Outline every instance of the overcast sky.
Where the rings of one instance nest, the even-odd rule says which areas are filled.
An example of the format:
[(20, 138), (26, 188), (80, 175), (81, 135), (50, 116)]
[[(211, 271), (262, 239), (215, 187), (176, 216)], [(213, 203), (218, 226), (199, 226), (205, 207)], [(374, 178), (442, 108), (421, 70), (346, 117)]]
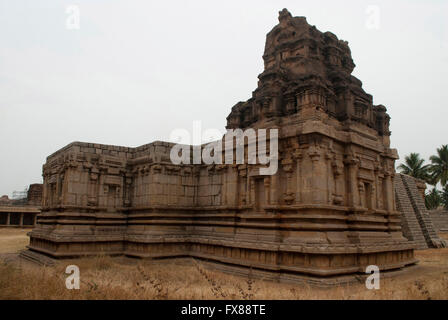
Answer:
[[(70, 142), (79, 141), (128, 146), (137, 146), (157, 140), (168, 140), (171, 132), (178, 127), (192, 130), (193, 121), (201, 119), (203, 128), (225, 129), (227, 115), (235, 103), (248, 99), (257, 85), (257, 77), (263, 70), (262, 57), (266, 35), (278, 22), (278, 11), (285, 7), (295, 16), (306, 16), (308, 22), (324, 32), (329, 31), (348, 41), (356, 67), (354, 73), (363, 83), (364, 89), (374, 97), (374, 104), (385, 104), (391, 117), (391, 146), (397, 149), (401, 157), (411, 152), (419, 152), (426, 160), (440, 145), (448, 143), (447, 109), (448, 91), (446, 78), (448, 74), (448, 1), (359, 1), (310, 1), (248, 0), (134, 1), (88, 0), (82, 1), (0, 0), (0, 195), (24, 189), (28, 184), (42, 182), (41, 172), (47, 156)], [(75, 4), (80, 10), (80, 29), (69, 29), (73, 11), (66, 12), (68, 6)]]

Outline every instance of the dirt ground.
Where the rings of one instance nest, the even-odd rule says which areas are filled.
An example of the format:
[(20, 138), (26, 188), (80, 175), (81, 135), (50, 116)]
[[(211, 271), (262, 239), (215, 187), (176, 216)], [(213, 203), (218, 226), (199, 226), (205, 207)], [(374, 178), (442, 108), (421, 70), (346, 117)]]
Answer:
[(29, 241), (27, 234), (32, 229), (8, 228), (0, 228), (0, 254), (17, 252), (23, 249), (28, 245)]
[[(420, 261), (417, 267), (393, 277), (381, 278), (379, 290), (368, 290), (363, 282), (323, 289), (306, 285), (286, 284), (229, 275), (207, 268), (199, 261), (192, 259), (182, 259), (149, 261), (118, 257), (113, 258), (103, 256), (59, 261), (55, 267), (41, 267), (18, 258), (17, 253), (28, 244), (27, 229), (10, 229), (0, 228), (0, 299), (339, 299), (448, 299), (448, 248), (416, 251), (416, 256)], [(80, 290), (67, 290), (66, 285), (66, 267), (74, 264), (80, 268)], [(440, 235), (448, 241), (448, 234)]]

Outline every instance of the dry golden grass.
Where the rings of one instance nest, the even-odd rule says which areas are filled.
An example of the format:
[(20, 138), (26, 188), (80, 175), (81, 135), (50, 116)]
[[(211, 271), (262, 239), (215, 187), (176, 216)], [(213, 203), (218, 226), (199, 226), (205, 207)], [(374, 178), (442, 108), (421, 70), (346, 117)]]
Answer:
[(29, 244), (29, 239), (26, 234), (31, 231), (30, 229), (8, 228), (0, 228), (0, 254), (7, 253), (16, 252), (25, 248), (25, 246)]
[[(18, 259), (8, 263), (0, 262), (0, 299), (448, 299), (448, 249), (416, 251), (417, 258), (421, 260), (419, 269), (391, 278), (381, 279), (381, 290), (367, 290), (363, 283), (323, 289), (302, 285), (284, 284), (255, 279), (232, 276), (208, 269), (199, 261), (189, 259), (161, 260), (157, 261), (137, 260), (120, 257), (114, 258), (103, 256), (62, 261), (54, 267), (40, 267)], [(65, 268), (71, 264), (79, 265), (81, 276), (81, 290), (68, 290), (65, 286)]]

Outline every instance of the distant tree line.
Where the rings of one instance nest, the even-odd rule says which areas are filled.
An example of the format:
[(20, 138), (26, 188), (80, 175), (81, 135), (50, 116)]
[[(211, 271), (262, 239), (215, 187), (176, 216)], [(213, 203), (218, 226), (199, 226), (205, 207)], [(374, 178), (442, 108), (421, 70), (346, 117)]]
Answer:
[[(448, 145), (442, 145), (442, 147), (437, 149), (437, 154), (430, 157), (431, 164), (425, 164), (425, 160), (420, 157), (419, 153), (412, 153), (404, 157), (404, 163), (398, 166), (398, 170), (402, 173), (423, 180), (428, 184), (432, 186), (431, 190), (427, 190), (425, 197), (425, 204), (428, 209), (435, 209), (443, 205), (445, 209), (448, 209)], [(441, 189), (440, 191), (437, 187), (440, 183)]]

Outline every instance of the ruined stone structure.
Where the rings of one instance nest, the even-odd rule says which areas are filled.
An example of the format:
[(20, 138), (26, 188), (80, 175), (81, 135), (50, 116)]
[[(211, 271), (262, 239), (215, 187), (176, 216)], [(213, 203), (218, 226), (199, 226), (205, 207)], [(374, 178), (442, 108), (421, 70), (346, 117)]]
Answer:
[(9, 199), (8, 196), (4, 196), (0, 197), (0, 226), (22, 227), (32, 227), (36, 225), (36, 217), (40, 212), (40, 208), (42, 200), (42, 196), (43, 184), (32, 184), (29, 188), (26, 198), (17, 200)]
[[(236, 104), (229, 115), (227, 128), (279, 129), (279, 168), (275, 175), (261, 175), (259, 169), (263, 165), (237, 164), (190, 164), (174, 165), (170, 160), (171, 143), (157, 142), (134, 148), (75, 142), (49, 156), (43, 168), (44, 185), (43, 208), (37, 227), (30, 234), (29, 249), (55, 257), (101, 254), (120, 254), (143, 258), (190, 257), (207, 260), (232, 272), (258, 271), (277, 279), (293, 279), (302, 275), (319, 278), (364, 273), (366, 266), (374, 264), (383, 270), (398, 269), (415, 263), (413, 251), (414, 243), (402, 236), (400, 214), (396, 209), (394, 190), (396, 150), (390, 148), (389, 117), (384, 106), (372, 104), (372, 96), (363, 91), (361, 81), (351, 75), (354, 65), (348, 44), (329, 32), (323, 33), (308, 24), (304, 17), (293, 17), (286, 9), (280, 12), (279, 23), (267, 36), (264, 58), (265, 70), (259, 76), (258, 86), (249, 100)], [(246, 157), (249, 144), (245, 141)]]
[(436, 232), (448, 232), (448, 210), (444, 209), (445, 210), (433, 210), (429, 211), (429, 214), (433, 223)]
[(41, 206), (42, 202), (43, 186), (43, 184), (31, 184), (28, 189), (27, 196), (27, 203), (28, 205)]
[(426, 208), (424, 201), (424, 198), (426, 186), (425, 182), (407, 175), (397, 173), (395, 177), (395, 194), (397, 203), (397, 207), (402, 213), (402, 229), (406, 238), (416, 243), (416, 248), (421, 249), (446, 247), (445, 241), (438, 236), (430, 215)]

